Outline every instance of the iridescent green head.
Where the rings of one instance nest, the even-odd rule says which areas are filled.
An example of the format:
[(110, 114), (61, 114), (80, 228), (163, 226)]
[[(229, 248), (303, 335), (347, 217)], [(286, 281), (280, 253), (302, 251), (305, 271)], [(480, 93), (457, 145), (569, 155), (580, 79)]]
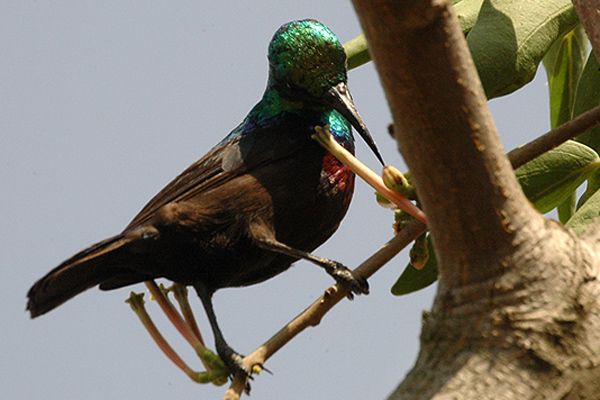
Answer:
[(293, 21), (282, 26), (275, 34), (269, 46), (268, 56), (270, 65), (269, 84), (269, 89), (275, 90), (282, 96), (293, 102), (300, 102), (304, 106), (322, 108), (333, 108), (343, 115), (359, 133), (376, 155), (380, 162), (384, 164), (383, 160), (367, 128), (357, 111), (346, 85), (347, 77), (346, 55), (343, 47), (335, 35), (329, 28), (317, 21), (308, 19), (304, 20)]
[(269, 57), (271, 79), (285, 88), (305, 92), (315, 97), (320, 97), (333, 86), (341, 82), (347, 82), (346, 61), (346, 55), (343, 47), (336, 36), (329, 28), (317, 21), (308, 19), (306, 20), (293, 21), (282, 26), (275, 34), (269, 46), (268, 59)]

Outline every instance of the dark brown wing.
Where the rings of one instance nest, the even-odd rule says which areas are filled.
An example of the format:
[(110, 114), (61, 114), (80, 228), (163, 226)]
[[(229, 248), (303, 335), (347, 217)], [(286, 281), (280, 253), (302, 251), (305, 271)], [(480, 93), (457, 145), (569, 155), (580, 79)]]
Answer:
[(290, 156), (293, 152), (297, 151), (303, 146), (311, 143), (309, 133), (303, 125), (293, 121), (278, 120), (278, 123), (259, 129), (255, 128), (250, 132), (243, 132), (243, 125), (239, 127), (224, 140), (212, 149), (204, 156), (190, 166), (156, 195), (150, 201), (130, 223), (125, 230), (141, 225), (150, 220), (159, 209), (167, 204), (188, 199), (195, 196), (199, 193), (212, 189), (237, 176), (247, 173), (260, 166), (275, 160)]
[(149, 220), (160, 208), (169, 203), (182, 200), (198, 192), (209, 189), (217, 185), (230, 178), (230, 173), (223, 171), (222, 166), (222, 160), (223, 152), (230, 146), (235, 146), (239, 139), (228, 142), (223, 142), (215, 147), (200, 159), (192, 164), (151, 199), (129, 224), (126, 229), (141, 225)]

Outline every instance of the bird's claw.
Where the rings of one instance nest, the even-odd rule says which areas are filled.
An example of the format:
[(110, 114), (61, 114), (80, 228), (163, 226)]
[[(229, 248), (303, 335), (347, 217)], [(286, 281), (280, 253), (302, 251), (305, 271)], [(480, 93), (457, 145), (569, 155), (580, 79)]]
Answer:
[[(232, 381), (236, 376), (240, 376), (244, 378), (246, 382), (253, 379), (251, 375), (251, 371), (244, 365), (243, 359), (244, 357), (238, 353), (228, 346), (221, 346), (217, 345), (217, 352), (222, 360), (226, 367), (229, 372), (229, 377)], [(248, 382), (246, 385), (246, 391), (250, 391), (250, 386)]]
[(223, 360), (230, 373), (230, 377), (233, 378), (238, 375), (242, 375), (245, 378), (249, 379), (253, 379), (249, 370), (245, 366), (243, 362), (243, 356), (233, 351)]
[(220, 351), (219, 354), (225, 365), (229, 371), (229, 376), (232, 381), (236, 376), (240, 376), (246, 381), (244, 390), (248, 395), (251, 389), (250, 382), (253, 378), (252, 373), (263, 370), (269, 373), (272, 373), (260, 363), (254, 365), (249, 368), (245, 366), (244, 361), (243, 363), (244, 357), (227, 346)]
[(369, 286), (367, 281), (365, 278), (357, 276), (353, 271), (343, 265), (338, 263), (335, 267), (331, 272), (331, 276), (336, 280), (336, 282), (348, 290), (347, 298), (351, 300), (354, 298), (354, 294), (360, 295), (361, 294), (369, 294)]

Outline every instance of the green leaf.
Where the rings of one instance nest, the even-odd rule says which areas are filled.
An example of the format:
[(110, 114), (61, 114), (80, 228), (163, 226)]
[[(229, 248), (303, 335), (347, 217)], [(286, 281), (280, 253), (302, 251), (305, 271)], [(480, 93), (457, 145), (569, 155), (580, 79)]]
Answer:
[(597, 191), (600, 190), (600, 170), (596, 170), (589, 178), (588, 177), (586, 190), (579, 200), (577, 205), (577, 209), (583, 206), (588, 199)]
[[(371, 59), (368, 50), (368, 45), (363, 33), (343, 44), (346, 52), (348, 68), (350, 70), (369, 62)], [(473, 26), (477, 18), (479, 11), (484, 0), (454, 0), (454, 6), (462, 31), (466, 34)]]
[(573, 141), (567, 141), (560, 146), (547, 152), (517, 169), (515, 172), (524, 192), (528, 198), (540, 212), (545, 213), (560, 205), (572, 193), (596, 170), (600, 168), (600, 158), (594, 150), (583, 144)]
[[(574, 117), (600, 104), (600, 66), (592, 52), (589, 56), (578, 83), (576, 91), (573, 109), (573, 117)], [(576, 140), (589, 146), (600, 153), (600, 127), (596, 127), (577, 137)]]
[(415, 269), (410, 263), (408, 264), (401, 275), (392, 287), (391, 289), (391, 293), (397, 296), (408, 294), (424, 288), (434, 283), (437, 279), (437, 261), (431, 240), (427, 239), (428, 244), (429, 258), (424, 267), (420, 270)]
[[(576, 88), (586, 60), (588, 40), (582, 27), (579, 23), (576, 28), (557, 40), (551, 47), (543, 60), (548, 80), (550, 107), (551, 127), (555, 128), (571, 119), (575, 97)], [(574, 190), (557, 208), (559, 220), (563, 224), (567, 222), (576, 211), (576, 194)]]
[(576, 204), (577, 200), (575, 190), (570, 195), (569, 194), (562, 203), (558, 205), (557, 209), (559, 221), (564, 225), (572, 216), (576, 210)]
[(497, 97), (511, 93), (532, 80), (543, 57), (554, 42), (575, 27), (578, 21), (570, 0), (484, 0), (478, 19), (468, 35), (467, 40), (482, 83), (488, 98)]
[(579, 235), (585, 232), (588, 227), (593, 223), (600, 223), (599, 216), (600, 218), (600, 190), (597, 190), (572, 217), (565, 225), (566, 226), (572, 229)]
[(357, 67), (370, 61), (370, 55), (368, 51), (368, 47), (366, 39), (362, 33), (356, 37), (348, 41), (343, 45), (346, 53), (347, 59), (347, 66), (349, 70)]
[(577, 84), (585, 63), (587, 55), (587, 38), (581, 25), (577, 25), (577, 27), (559, 39), (553, 44), (543, 60), (548, 79), (548, 83), (550, 102), (551, 128), (555, 128), (571, 119)]
[(472, 28), (477, 20), (478, 16), (484, 0), (460, 0), (453, 3), (454, 10), (457, 15), (463, 33), (467, 34)]

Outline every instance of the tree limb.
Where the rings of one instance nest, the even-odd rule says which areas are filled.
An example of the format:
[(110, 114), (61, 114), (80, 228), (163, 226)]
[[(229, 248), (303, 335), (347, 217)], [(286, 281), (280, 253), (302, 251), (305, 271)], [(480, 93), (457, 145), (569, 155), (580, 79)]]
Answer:
[(519, 167), (546, 152), (561, 144), (567, 140), (579, 135), (600, 124), (600, 106), (597, 106), (579, 115), (573, 119), (551, 130), (545, 134), (526, 144), (518, 147), (510, 151), (507, 155), (514, 169)]
[(591, 42), (594, 54), (600, 64), (600, 0), (572, 0), (576, 11), (590, 41)]
[(354, 3), (370, 47), (370, 52), (378, 70), (393, 116), (396, 137), (413, 179), (420, 201), (427, 216), (439, 263), (440, 281), (449, 287), (486, 279), (499, 273), (501, 269), (493, 262), (501, 253), (510, 251), (519, 225), (530, 218), (540, 218), (523, 194), (501, 146), (479, 79), (463, 34), (449, 2), (440, 0), (414, 1), (368, 0), (355, 0)]

